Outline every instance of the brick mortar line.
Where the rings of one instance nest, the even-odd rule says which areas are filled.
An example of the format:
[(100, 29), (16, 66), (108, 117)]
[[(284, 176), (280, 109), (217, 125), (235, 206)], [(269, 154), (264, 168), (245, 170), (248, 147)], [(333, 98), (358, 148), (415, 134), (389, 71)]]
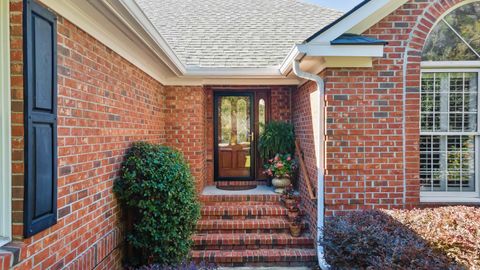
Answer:
[(117, 227), (106, 233), (98, 240), (88, 248), (78, 255), (70, 262), (62, 268), (66, 268), (70, 266), (80, 259), (80, 258), (92, 249), (92, 248), (95, 249), (95, 254), (94, 252), (95, 257), (94, 262), (95, 260), (95, 264), (94, 268), (95, 268), (104, 260), (116, 249), (121, 246), (121, 245), (123, 241), (121, 241), (108, 253), (104, 257), (100, 262), (97, 262), (98, 256), (98, 246), (99, 242), (105, 239), (111, 234), (119, 233), (120, 229)]

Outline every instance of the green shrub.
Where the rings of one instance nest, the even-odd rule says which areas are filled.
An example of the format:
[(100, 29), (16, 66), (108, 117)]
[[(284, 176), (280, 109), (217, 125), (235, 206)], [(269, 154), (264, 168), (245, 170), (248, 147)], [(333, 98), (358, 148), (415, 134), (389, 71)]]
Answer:
[(127, 154), (126, 159), (122, 167), (120, 179), (115, 182), (114, 190), (125, 209), (129, 220), (126, 231), (126, 240), (131, 254), (127, 257), (127, 263), (135, 266), (156, 263), (164, 265), (176, 264), (184, 260), (188, 253), (192, 244), (191, 237), (200, 214), (200, 207), (196, 197), (193, 180), (188, 166), (181, 153), (163, 146), (140, 142), (134, 144)]
[(260, 136), (258, 144), (258, 149), (261, 157), (265, 159), (273, 158), (277, 154), (293, 154), (295, 150), (295, 137), (294, 128), (292, 124), (287, 122), (276, 121), (272, 121), (266, 125), (264, 133)]

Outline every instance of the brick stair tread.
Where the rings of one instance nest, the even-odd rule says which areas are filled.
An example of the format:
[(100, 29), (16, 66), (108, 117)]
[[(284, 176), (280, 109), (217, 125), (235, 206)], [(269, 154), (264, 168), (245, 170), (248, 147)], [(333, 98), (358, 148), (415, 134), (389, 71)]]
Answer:
[(219, 205), (211, 205), (203, 206), (201, 210), (201, 216), (221, 216), (225, 215), (232, 216), (284, 216), (288, 213), (287, 209), (280, 205), (269, 205), (265, 204), (251, 205), (228, 205), (223, 204)]
[(316, 260), (316, 250), (312, 248), (313, 249), (271, 249), (249, 250), (200, 250), (202, 251), (195, 250), (191, 251), (192, 259), (196, 261), (206, 261), (212, 263), (256, 263), (258, 262), (263, 263), (294, 262), (312, 262)]
[(230, 220), (212, 219), (208, 220), (202, 219), (197, 222), (197, 231), (217, 229), (226, 230), (237, 230), (260, 229), (289, 229), (289, 222), (284, 218), (269, 218), (267, 219), (258, 219), (236, 220)]
[(292, 236), (288, 233), (224, 233), (214, 234), (209, 233), (205, 234), (194, 234), (193, 239), (195, 246), (221, 246), (219, 245), (228, 246), (259, 246), (272, 245), (274, 248), (276, 245), (285, 246), (296, 245), (309, 246), (313, 247), (314, 240), (307, 234), (297, 237)]
[(209, 202), (279, 202), (281, 201), (281, 197), (282, 196), (274, 194), (276, 195), (201, 195), (199, 198), (202, 203)]
[(246, 206), (263, 205), (280, 206), (284, 206), (278, 201), (272, 201), (262, 202), (254, 201), (234, 202), (235, 201), (229, 202), (218, 202), (214, 201), (208, 202), (209, 201), (205, 202), (201, 202), (202, 206)]

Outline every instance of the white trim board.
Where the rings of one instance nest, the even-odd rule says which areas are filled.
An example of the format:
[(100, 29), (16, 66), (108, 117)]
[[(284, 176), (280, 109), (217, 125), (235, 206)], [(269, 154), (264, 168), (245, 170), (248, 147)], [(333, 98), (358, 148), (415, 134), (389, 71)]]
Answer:
[(331, 41), (334, 40), (344, 33), (361, 34), (375, 24), (407, 2), (407, 0), (372, 0), (356, 10), (340, 21), (314, 38), (308, 43), (313, 44), (330, 44)]
[(11, 230), (11, 195), (12, 191), (11, 184), (11, 133), (10, 110), (10, 56), (9, 11), (9, 0), (0, 0), (0, 39), (4, 42), (0, 42), (0, 118), (0, 246), (10, 241), (12, 233)]

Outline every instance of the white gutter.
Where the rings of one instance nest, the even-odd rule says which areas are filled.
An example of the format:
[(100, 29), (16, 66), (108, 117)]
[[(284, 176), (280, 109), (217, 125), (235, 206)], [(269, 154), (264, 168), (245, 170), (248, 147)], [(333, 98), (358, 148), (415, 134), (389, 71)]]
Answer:
[(326, 262), (324, 248), (322, 244), (324, 235), (323, 233), (325, 208), (324, 201), (324, 160), (323, 162), (325, 137), (324, 138), (325, 122), (324, 104), (325, 88), (324, 80), (320, 76), (302, 71), (300, 68), (300, 60), (294, 60), (293, 65), (293, 71), (295, 75), (301, 78), (315, 82), (317, 86), (317, 90), (319, 94), (319, 122), (318, 139), (317, 143), (318, 147), (317, 162), (317, 175), (318, 173), (317, 182), (317, 251), (318, 263), (321, 269), (324, 270), (330, 269), (330, 265)]

